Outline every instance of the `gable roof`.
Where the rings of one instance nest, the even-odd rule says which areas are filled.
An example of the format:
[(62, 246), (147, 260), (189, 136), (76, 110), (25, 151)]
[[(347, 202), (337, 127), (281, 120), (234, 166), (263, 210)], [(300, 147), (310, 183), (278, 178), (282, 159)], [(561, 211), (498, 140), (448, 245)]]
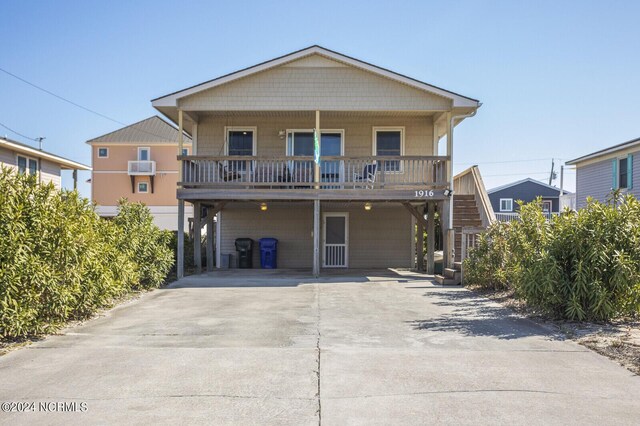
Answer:
[(21, 154), (27, 155), (35, 158), (44, 159), (59, 165), (62, 169), (79, 170), (91, 170), (90, 166), (47, 152), (17, 141), (9, 139), (5, 137), (0, 137), (0, 147)]
[(322, 47), (318, 45), (314, 45), (247, 68), (227, 74), (205, 82), (153, 99), (151, 104), (155, 107), (175, 106), (178, 99), (231, 82), (238, 79), (263, 71), (312, 55), (319, 55), (354, 67), (359, 68), (421, 90), (453, 100), (453, 107), (468, 107), (477, 108), (480, 104), (478, 100), (464, 96), (395, 72)]
[(611, 154), (619, 151), (637, 146), (640, 146), (640, 138), (636, 138), (613, 146), (608, 148), (603, 149), (566, 162), (567, 165), (576, 165), (577, 163)]
[[(179, 130), (171, 124), (156, 115), (125, 127), (87, 141), (88, 144), (105, 143), (153, 143), (178, 144)], [(184, 135), (185, 143), (191, 143), (191, 138), (185, 133)]]
[[(530, 178), (526, 178), (521, 180), (507, 184), (488, 190), (487, 193), (490, 194), (515, 186), (519, 185), (523, 183), (530, 182), (541, 186), (550, 189), (560, 192), (560, 188), (546, 184), (537, 180)], [(568, 191), (564, 190), (562, 191), (567, 194), (572, 194)]]

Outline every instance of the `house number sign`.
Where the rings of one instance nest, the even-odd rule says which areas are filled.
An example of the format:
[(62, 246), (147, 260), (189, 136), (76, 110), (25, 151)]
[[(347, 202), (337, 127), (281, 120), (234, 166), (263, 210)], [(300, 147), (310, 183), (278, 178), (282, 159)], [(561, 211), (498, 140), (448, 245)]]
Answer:
[(423, 198), (424, 197), (433, 197), (434, 195), (434, 191), (432, 190), (416, 190), (415, 193), (415, 197)]

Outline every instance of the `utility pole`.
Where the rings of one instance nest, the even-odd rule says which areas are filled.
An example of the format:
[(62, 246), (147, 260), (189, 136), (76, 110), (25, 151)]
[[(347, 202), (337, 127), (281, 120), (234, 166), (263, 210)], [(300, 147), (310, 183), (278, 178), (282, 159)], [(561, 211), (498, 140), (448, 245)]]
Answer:
[(551, 185), (553, 180), (556, 178), (556, 174), (554, 170), (554, 159), (552, 159), (551, 171), (550, 174), (549, 179), (549, 183), (547, 184)]
[(563, 187), (564, 179), (564, 165), (561, 165), (560, 168), (560, 196), (564, 195)]

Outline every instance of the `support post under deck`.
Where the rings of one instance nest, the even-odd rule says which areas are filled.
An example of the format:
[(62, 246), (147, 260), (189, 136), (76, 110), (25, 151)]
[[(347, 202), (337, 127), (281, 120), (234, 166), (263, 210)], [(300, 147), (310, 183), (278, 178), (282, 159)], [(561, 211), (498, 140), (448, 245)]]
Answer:
[(313, 274), (315, 277), (319, 277), (320, 269), (320, 200), (315, 199), (314, 202), (314, 216), (313, 239)]

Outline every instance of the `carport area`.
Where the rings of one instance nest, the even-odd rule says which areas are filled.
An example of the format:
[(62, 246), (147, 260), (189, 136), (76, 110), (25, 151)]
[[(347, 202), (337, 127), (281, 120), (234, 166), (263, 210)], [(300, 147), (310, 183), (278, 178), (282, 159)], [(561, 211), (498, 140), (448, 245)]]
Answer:
[(428, 276), (402, 271), (363, 271), (312, 278), (308, 271), (239, 272), (228, 270), (183, 279), (167, 288), (149, 293), (98, 318), (0, 358), (0, 401), (86, 402), (86, 412), (56, 413), (0, 413), (0, 423), (15, 424), (53, 423), (308, 424), (515, 424), (582, 424), (587, 423), (634, 424), (640, 411), (640, 379), (611, 361), (563, 338), (465, 289), (436, 287)]

